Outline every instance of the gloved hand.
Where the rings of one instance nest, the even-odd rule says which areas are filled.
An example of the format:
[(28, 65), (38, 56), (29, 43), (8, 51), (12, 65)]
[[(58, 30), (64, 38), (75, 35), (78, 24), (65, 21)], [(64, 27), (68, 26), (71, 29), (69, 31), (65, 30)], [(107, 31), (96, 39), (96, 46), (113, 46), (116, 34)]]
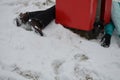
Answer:
[(111, 39), (111, 35), (107, 34), (106, 34), (102, 37), (101, 42), (102, 42), (101, 46), (108, 48), (110, 45)]

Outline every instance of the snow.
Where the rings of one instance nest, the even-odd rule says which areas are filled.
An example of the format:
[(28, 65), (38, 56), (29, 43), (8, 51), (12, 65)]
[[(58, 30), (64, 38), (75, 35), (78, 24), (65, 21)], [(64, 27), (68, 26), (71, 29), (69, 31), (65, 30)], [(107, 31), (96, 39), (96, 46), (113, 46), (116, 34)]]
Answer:
[(27, 31), (20, 27), (16, 27), (14, 23), (14, 18), (21, 12), (31, 11), (42, 10), (50, 7), (55, 4), (53, 2), (51, 3), (46, 3), (46, 0), (0, 0), (0, 31), (0, 80), (120, 80), (120, 49), (117, 43), (116, 35), (112, 36), (111, 46), (108, 48), (104, 48), (100, 46), (100, 39), (96, 40), (87, 40), (81, 37), (60, 25), (61, 24), (55, 24), (55, 21), (52, 21), (42, 32), (46, 35), (43, 37), (39, 36), (39, 35), (32, 31)]

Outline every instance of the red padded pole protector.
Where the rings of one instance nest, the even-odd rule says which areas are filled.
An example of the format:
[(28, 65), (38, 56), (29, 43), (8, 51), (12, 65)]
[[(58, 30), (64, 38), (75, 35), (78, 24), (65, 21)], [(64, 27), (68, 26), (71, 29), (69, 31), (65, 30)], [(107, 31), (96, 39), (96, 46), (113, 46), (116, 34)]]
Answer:
[(111, 16), (111, 12), (112, 4), (112, 0), (102, 0), (101, 15), (101, 20), (104, 21), (104, 24), (108, 24), (110, 22)]
[(96, 12), (98, 1), (99, 0), (56, 0), (56, 20), (55, 18), (56, 23), (59, 23), (67, 27), (81, 30), (89, 31), (93, 29), (93, 25), (95, 20)]

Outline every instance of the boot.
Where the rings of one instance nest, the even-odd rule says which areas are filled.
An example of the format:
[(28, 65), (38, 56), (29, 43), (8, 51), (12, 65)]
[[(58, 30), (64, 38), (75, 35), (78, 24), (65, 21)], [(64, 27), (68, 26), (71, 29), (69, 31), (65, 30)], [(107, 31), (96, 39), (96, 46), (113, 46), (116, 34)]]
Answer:
[(108, 48), (110, 45), (111, 39), (111, 35), (110, 34), (106, 34), (102, 37), (101, 42), (102, 42), (101, 46)]
[(28, 22), (29, 18), (29, 16), (27, 12), (25, 13), (20, 13), (19, 17), (20, 15), (20, 19), (22, 22), (22, 23), (26, 24), (24, 23)]
[(29, 21), (30, 25), (34, 28), (35, 32), (41, 34), (39, 35), (43, 36), (42, 27), (43, 25), (39, 22), (41, 21), (33, 19)]
[(28, 22), (29, 18), (29, 16), (27, 12), (25, 13), (20, 13), (18, 17), (19, 18), (14, 19), (16, 20), (16, 24), (17, 26), (21, 26), (23, 24), (21, 23), (26, 24)]

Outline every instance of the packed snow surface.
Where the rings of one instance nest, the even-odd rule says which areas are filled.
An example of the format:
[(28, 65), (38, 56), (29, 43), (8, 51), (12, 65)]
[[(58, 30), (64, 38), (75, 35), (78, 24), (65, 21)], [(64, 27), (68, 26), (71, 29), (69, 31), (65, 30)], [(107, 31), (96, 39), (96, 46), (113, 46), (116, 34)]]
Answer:
[[(61, 25), (60, 24), (56, 24), (53, 20), (43, 31), (44, 35), (46, 36), (42, 37), (37, 34), (33, 31), (27, 31), (24, 29), (20, 27), (16, 27), (15, 23), (14, 22), (15, 17), (21, 12), (34, 11), (40, 10), (44, 10), (54, 5), (56, 1), (36, 0), (0, 0), (0, 80), (120, 80), (120, 48), (118, 44), (117, 36), (115, 35), (112, 36), (111, 46), (108, 48), (104, 48), (100, 46), (100, 39), (94, 40), (89, 40), (85, 39), (65, 28)], [(26, 25), (21, 25), (24, 26)]]

